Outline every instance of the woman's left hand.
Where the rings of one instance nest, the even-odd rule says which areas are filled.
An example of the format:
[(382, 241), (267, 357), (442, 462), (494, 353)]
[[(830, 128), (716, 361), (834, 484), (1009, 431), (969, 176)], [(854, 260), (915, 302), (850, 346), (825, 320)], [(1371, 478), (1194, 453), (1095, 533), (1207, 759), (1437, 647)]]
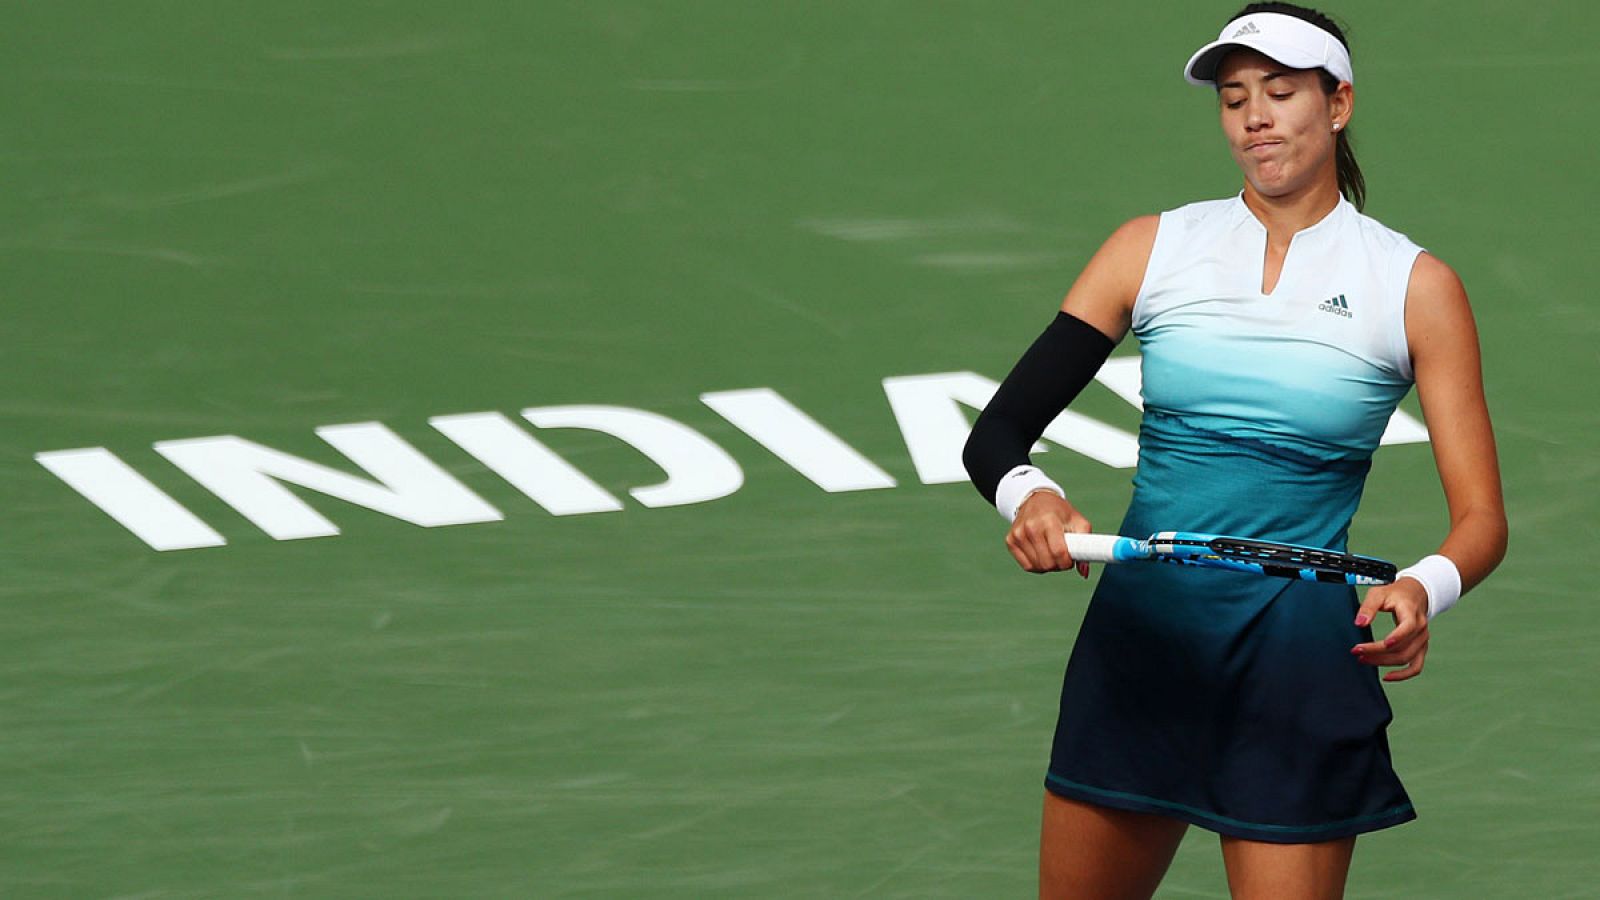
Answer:
[(1356, 645), (1351, 651), (1364, 664), (1379, 666), (1400, 666), (1404, 667), (1385, 674), (1382, 680), (1390, 682), (1407, 680), (1421, 673), (1429, 641), (1428, 620), (1428, 597), (1421, 583), (1411, 578), (1402, 578), (1394, 583), (1369, 589), (1354, 622), (1359, 626), (1369, 625), (1379, 612), (1388, 612), (1395, 618), (1395, 628), (1381, 640)]

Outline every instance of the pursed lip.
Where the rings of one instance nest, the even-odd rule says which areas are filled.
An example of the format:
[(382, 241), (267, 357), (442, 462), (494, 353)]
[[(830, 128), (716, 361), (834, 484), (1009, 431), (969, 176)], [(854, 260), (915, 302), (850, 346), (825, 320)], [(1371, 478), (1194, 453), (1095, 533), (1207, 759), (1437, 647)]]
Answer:
[(1263, 139), (1249, 143), (1244, 147), (1243, 152), (1250, 153), (1262, 151), (1282, 144), (1281, 139)]

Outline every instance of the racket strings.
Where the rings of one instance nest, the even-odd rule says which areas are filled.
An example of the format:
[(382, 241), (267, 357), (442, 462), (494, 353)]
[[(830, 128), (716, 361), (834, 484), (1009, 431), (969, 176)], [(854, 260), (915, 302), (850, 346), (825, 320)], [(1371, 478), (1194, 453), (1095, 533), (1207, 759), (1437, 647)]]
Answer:
[(1320, 571), (1356, 574), (1392, 581), (1398, 569), (1393, 563), (1373, 558), (1314, 548), (1298, 547), (1230, 538), (1213, 540), (1207, 545), (1220, 555), (1251, 562), (1289, 566)]

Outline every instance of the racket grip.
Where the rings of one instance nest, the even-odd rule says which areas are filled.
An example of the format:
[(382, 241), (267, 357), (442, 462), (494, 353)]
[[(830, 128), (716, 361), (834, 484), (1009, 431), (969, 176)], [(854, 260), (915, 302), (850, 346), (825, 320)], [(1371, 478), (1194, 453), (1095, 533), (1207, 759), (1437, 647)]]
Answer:
[(1068, 533), (1065, 535), (1068, 551), (1076, 562), (1109, 563), (1119, 561), (1115, 549), (1118, 542), (1124, 539), (1116, 535)]

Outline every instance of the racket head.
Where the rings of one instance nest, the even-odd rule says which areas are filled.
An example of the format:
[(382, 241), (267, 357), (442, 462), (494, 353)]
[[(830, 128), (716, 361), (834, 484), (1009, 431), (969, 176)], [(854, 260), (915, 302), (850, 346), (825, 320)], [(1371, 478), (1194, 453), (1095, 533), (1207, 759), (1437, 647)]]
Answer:
[(1266, 575), (1316, 581), (1357, 585), (1381, 585), (1393, 582), (1398, 571), (1394, 563), (1378, 558), (1289, 543), (1194, 532), (1160, 532), (1147, 539), (1157, 558), (1169, 562), (1251, 572)]

